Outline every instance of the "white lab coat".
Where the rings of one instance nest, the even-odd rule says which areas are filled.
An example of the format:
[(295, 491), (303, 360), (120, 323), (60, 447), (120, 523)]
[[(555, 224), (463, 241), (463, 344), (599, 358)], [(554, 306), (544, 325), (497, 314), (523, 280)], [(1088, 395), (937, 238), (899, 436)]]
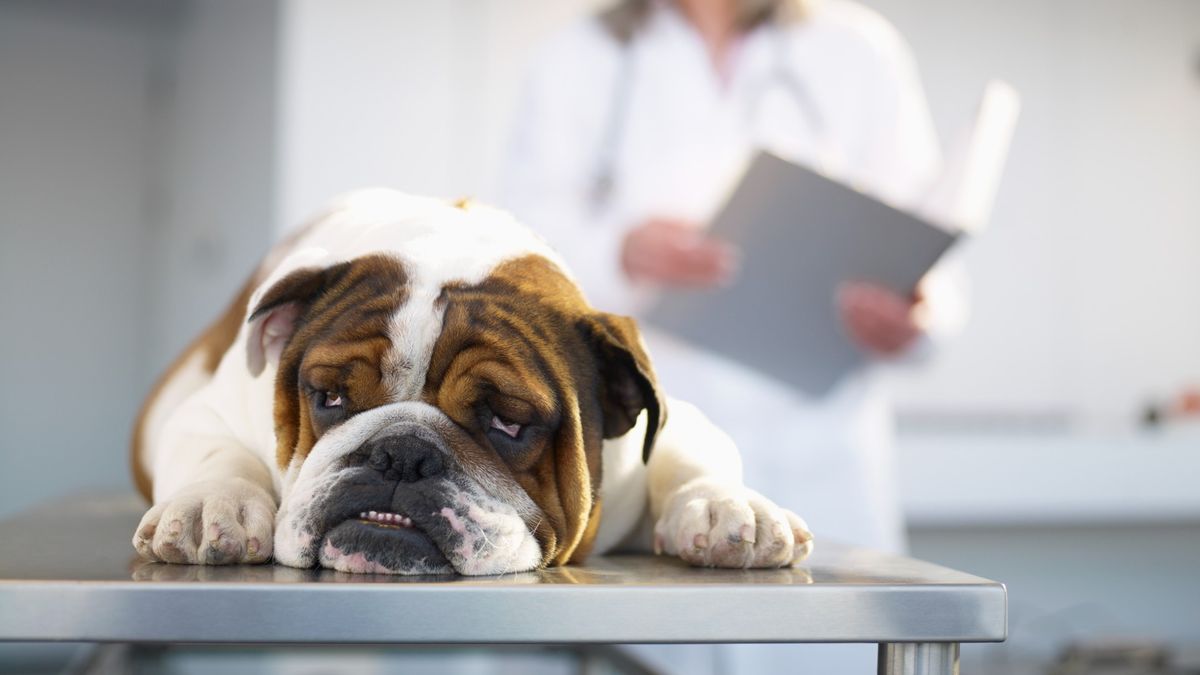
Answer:
[[(643, 315), (654, 290), (629, 283), (619, 268), (619, 246), (627, 230), (649, 217), (664, 216), (708, 222), (753, 149), (762, 147), (799, 162), (819, 166), (853, 184), (900, 205), (916, 205), (940, 172), (940, 150), (912, 57), (900, 36), (882, 17), (850, 1), (817, 2), (801, 23), (758, 28), (739, 41), (724, 77), (716, 76), (701, 38), (668, 2), (655, 3), (649, 22), (627, 47), (616, 42), (593, 17), (580, 22), (553, 38), (537, 56), (515, 117), (515, 131), (503, 175), (501, 203), (542, 233), (565, 256), (592, 303), (602, 310), (634, 315), (647, 325), (653, 318)], [(814, 400), (714, 356), (687, 347), (649, 329), (646, 342), (666, 391), (695, 403), (731, 434), (741, 447), (748, 484), (806, 518), (818, 539), (827, 538), (894, 551), (904, 547), (892, 449), (892, 414), (877, 365), (849, 378), (823, 400)], [(944, 283), (927, 290), (934, 335), (958, 322), (961, 289)], [(612, 124), (621, 125), (613, 155), (613, 187), (599, 209), (592, 198), (604, 142), (612, 139)], [(781, 66), (794, 72), (818, 114), (807, 114), (776, 74)], [(622, 76), (631, 78), (623, 111), (616, 102)], [(779, 298), (763, 298), (763, 312), (773, 311)]]

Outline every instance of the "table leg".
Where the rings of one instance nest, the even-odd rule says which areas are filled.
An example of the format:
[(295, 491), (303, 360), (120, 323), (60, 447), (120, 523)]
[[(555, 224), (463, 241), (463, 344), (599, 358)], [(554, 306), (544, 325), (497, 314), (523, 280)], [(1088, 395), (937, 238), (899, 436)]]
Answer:
[(879, 643), (877, 675), (959, 675), (959, 643)]

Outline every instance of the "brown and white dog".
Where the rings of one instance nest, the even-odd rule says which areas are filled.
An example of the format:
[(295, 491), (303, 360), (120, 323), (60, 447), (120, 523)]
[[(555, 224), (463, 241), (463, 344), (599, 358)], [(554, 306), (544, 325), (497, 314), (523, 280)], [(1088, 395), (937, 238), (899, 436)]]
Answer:
[(663, 398), (633, 320), (592, 310), (557, 255), (539, 238), (502, 211), (469, 204), (453, 204), (380, 189), (350, 194), (298, 235), (275, 248), (225, 313), (174, 363), (145, 403), (133, 437), (135, 482), (153, 504), (136, 529), (132, 544), (147, 559), (176, 563), (226, 564), (274, 560), (296, 567), (322, 566), (348, 572), (496, 574), (582, 561), (590, 552), (649, 549), (680, 556), (691, 564), (728, 567), (772, 567), (792, 564), (811, 550), (811, 536), (802, 520), (743, 486), (739, 456), (731, 440), (691, 405)]

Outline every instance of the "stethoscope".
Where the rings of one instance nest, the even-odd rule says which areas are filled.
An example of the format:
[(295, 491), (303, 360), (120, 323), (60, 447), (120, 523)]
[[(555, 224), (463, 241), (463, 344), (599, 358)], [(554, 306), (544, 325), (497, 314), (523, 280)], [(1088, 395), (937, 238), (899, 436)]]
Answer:
[[(794, 69), (788, 67), (786, 35), (784, 30), (776, 26), (773, 30), (773, 58), (770, 70), (748, 85), (749, 89), (744, 117), (748, 128), (752, 128), (759, 118), (763, 102), (772, 91), (782, 90), (796, 106), (816, 139), (825, 139), (824, 143), (818, 142), (817, 163), (826, 163), (836, 154), (829, 139), (828, 126), (808, 87)], [(597, 152), (591, 180), (590, 199), (593, 211), (601, 211), (608, 205), (615, 187), (618, 149), (628, 126), (634, 80), (636, 76), (635, 39), (621, 41), (621, 61)]]

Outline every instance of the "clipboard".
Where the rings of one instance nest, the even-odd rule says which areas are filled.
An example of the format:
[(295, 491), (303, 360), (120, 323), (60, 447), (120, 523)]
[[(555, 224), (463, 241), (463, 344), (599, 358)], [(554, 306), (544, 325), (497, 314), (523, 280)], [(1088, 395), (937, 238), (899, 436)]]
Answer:
[(721, 354), (818, 398), (829, 392), (846, 374), (863, 365), (866, 358), (843, 331), (835, 302), (836, 289), (843, 281), (872, 281), (904, 295), (910, 294), (920, 279), (959, 237), (914, 215), (895, 208), (808, 169), (762, 151), (752, 162), (738, 187), (711, 227), (711, 234), (741, 246), (743, 265), (733, 284), (714, 290), (665, 290), (647, 316), (648, 322), (691, 344)]
[[(919, 281), (964, 232), (980, 232), (989, 217), (1020, 111), (1020, 95), (1008, 84), (997, 80), (987, 83), (971, 125), (948, 157), (940, 180), (917, 213), (898, 209), (822, 175), (765, 152), (755, 157), (731, 198), (712, 224), (712, 234), (742, 246), (743, 264), (738, 278), (728, 287), (707, 291), (663, 290), (647, 316), (648, 322), (691, 344), (713, 351), (815, 397), (823, 397), (847, 374), (861, 367), (867, 359), (843, 331), (835, 303), (836, 288), (845, 281), (868, 281), (883, 285), (902, 295), (911, 294)], [(934, 221), (952, 225), (952, 230), (934, 225)]]

